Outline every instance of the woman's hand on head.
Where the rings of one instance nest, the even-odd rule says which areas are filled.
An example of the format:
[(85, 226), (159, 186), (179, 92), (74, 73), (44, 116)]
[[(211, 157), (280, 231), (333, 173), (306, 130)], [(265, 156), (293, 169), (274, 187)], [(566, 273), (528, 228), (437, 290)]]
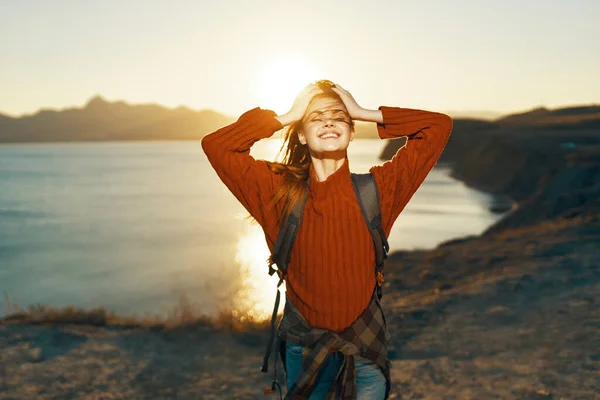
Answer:
[(310, 102), (314, 96), (318, 94), (323, 93), (321, 89), (316, 85), (311, 83), (304, 88), (297, 96), (290, 110), (286, 113), (280, 116), (275, 117), (283, 124), (281, 125), (285, 126), (300, 120), (303, 116)]
[(359, 106), (357, 102), (349, 92), (339, 85), (335, 84), (337, 85), (331, 89), (339, 95), (345, 106), (351, 118), (357, 120), (362, 120), (364, 113), (365, 109)]

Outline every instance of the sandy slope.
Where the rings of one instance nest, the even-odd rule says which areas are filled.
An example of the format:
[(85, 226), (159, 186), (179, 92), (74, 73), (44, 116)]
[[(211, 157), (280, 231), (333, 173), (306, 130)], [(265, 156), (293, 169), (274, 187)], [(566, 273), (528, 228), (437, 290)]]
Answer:
[[(453, 399), (600, 399), (600, 246), (600, 224), (597, 219), (584, 225), (579, 220), (560, 226), (548, 224), (542, 228), (526, 229), (501, 236), (458, 243), (432, 252), (398, 254), (395, 258), (406, 265), (402, 272), (393, 274), (394, 286), (407, 288), (407, 292), (397, 291), (390, 295), (393, 299), (390, 327), (396, 339), (394, 374), (396, 392), (404, 398)], [(426, 290), (412, 291), (418, 286), (431, 288), (428, 295)]]

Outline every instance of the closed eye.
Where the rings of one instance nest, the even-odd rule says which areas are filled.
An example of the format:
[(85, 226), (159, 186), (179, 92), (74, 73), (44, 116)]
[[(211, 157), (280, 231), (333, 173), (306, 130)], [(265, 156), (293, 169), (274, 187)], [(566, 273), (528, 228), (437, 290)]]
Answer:
[[(343, 118), (339, 117), (341, 118), (335, 118), (334, 120), (338, 122), (350, 123), (347, 118)], [(310, 121), (311, 122), (319, 122), (324, 120), (321, 118), (315, 118)]]

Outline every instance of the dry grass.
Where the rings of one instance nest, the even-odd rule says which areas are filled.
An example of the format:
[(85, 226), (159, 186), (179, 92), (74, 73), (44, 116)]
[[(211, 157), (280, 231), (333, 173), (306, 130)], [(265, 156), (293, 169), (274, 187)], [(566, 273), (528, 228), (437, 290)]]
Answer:
[(4, 296), (4, 307), (0, 302), (0, 310), (6, 309), (7, 316), (0, 318), (0, 324), (35, 324), (48, 325), (53, 324), (70, 325), (88, 325), (100, 327), (137, 328), (165, 331), (200, 328), (209, 328), (217, 331), (240, 332), (263, 330), (268, 327), (269, 321), (259, 317), (250, 311), (227, 309), (223, 309), (213, 315), (200, 314), (185, 295), (179, 295), (178, 305), (163, 318), (155, 317), (126, 317), (117, 315), (113, 312), (104, 308), (96, 308), (87, 310), (71, 306), (60, 308), (40, 304), (29, 306), (25, 311), (5, 291)]

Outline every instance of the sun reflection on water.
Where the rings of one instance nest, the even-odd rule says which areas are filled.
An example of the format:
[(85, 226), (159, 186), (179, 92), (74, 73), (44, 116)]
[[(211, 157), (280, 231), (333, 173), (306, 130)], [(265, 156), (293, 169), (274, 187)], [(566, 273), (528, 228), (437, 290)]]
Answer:
[[(251, 311), (255, 315), (260, 318), (266, 318), (271, 315), (276, 295), (277, 276), (268, 276), (268, 267), (267, 260), (269, 256), (269, 250), (265, 240), (264, 234), (260, 226), (249, 223), (246, 231), (239, 239), (237, 243), (237, 248), (236, 261), (240, 266), (240, 275), (242, 278), (243, 290), (239, 305), (242, 309)], [(281, 288), (282, 292), (282, 297), (279, 310), (283, 310), (285, 285), (284, 283)]]

